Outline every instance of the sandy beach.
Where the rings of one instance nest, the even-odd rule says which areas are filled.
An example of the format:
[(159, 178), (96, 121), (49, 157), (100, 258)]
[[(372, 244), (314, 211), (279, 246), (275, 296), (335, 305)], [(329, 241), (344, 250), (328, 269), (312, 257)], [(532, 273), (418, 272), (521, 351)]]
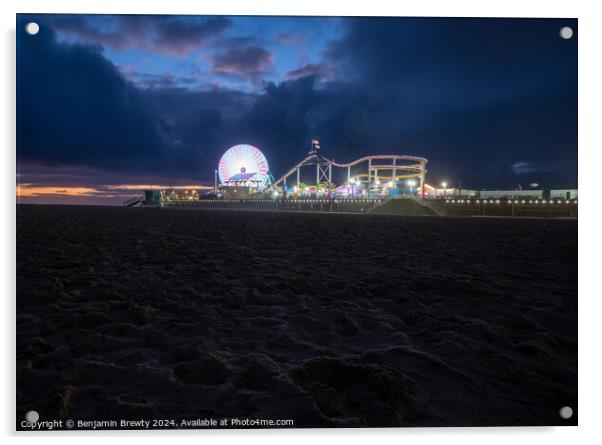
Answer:
[[(39, 206), (17, 206), (17, 419), (34, 408), (42, 419), (165, 419), (232, 418), (293, 419), (295, 427), (573, 425), (577, 424), (577, 220), (408, 217), (365, 215), (211, 211), (146, 208)], [(565, 421), (557, 414), (562, 406), (572, 406), (576, 415)]]

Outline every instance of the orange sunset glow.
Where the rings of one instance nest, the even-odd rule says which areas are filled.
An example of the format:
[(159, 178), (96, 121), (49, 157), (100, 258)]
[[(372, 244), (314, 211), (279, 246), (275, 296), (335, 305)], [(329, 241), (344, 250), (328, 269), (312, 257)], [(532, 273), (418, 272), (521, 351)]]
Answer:
[(16, 191), (17, 198), (36, 198), (48, 196), (59, 197), (102, 197), (129, 196), (133, 193), (151, 189), (197, 190), (207, 190), (213, 188), (209, 186), (196, 184), (168, 186), (160, 184), (130, 184), (104, 185), (97, 188), (78, 186), (61, 187), (57, 186), (42, 186), (26, 183), (24, 184), (17, 184)]

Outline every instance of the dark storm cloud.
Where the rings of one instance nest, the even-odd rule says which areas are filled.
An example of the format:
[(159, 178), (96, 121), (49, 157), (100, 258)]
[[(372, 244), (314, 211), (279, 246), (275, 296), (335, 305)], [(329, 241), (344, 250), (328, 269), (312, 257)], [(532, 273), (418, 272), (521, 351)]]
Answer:
[(576, 39), (562, 40), (557, 33), (562, 26), (577, 27), (576, 20), (547, 19), (537, 20), (465, 19), (364, 19), (350, 20), (345, 37), (331, 46), (327, 56), (352, 84), (356, 108), (346, 116), (355, 115), (361, 124), (360, 131), (354, 130), (358, 137), (370, 136), (372, 144), (379, 143), (398, 151), (413, 151), (431, 159), (430, 171), (436, 176), (449, 175), (477, 186), (511, 185), (520, 179), (511, 166), (524, 157), (563, 167), (554, 171), (530, 172), (547, 180), (547, 185), (576, 184), (577, 64)]
[(223, 17), (193, 17), (126, 15), (107, 16), (81, 15), (58, 15), (49, 17), (49, 23), (58, 31), (85, 42), (96, 44), (117, 50), (136, 48), (154, 51), (169, 55), (184, 55), (201, 47), (210, 39), (218, 35), (230, 25), (230, 20)]
[[(116, 66), (104, 58), (101, 47), (57, 42), (56, 35), (40, 17), (40, 33), (34, 37), (23, 34), (19, 35), (17, 135), (19, 165), (37, 164), (71, 166), (122, 172), (132, 175), (148, 174), (157, 176), (198, 178), (199, 172), (204, 175), (213, 170), (214, 154), (223, 149), (223, 139), (216, 136), (217, 132), (230, 133), (221, 125), (222, 120), (232, 121), (232, 117), (241, 112), (249, 99), (242, 93), (216, 90), (197, 94), (181, 89), (182, 78), (176, 79), (169, 73), (153, 78), (134, 72), (128, 75), (138, 76), (138, 82), (153, 82), (156, 88), (140, 89), (126, 79)], [(23, 17), (18, 29), (22, 30), (27, 17)], [(211, 159), (211, 166), (205, 165), (206, 158)]]
[[(18, 89), (18, 158), (20, 165), (37, 164), (71, 166), (125, 172), (134, 175), (146, 174), (167, 177), (210, 178), (214, 167), (225, 147), (244, 141), (253, 131), (240, 132), (246, 109), (250, 109), (256, 96), (229, 90), (212, 90), (194, 93), (169, 84), (170, 75), (162, 76), (165, 83), (151, 89), (141, 89), (125, 79), (117, 67), (105, 58), (100, 47), (58, 42), (51, 28), (38, 18), (41, 24), (40, 33), (34, 37), (19, 34)], [(22, 30), (27, 17), (22, 17), (18, 29)]]
[(351, 74), (361, 75), (365, 80), (375, 79), (400, 86), (400, 81), (424, 78), (426, 83), (434, 79), (446, 81), (441, 85), (429, 84), (438, 90), (460, 88), (464, 91), (476, 80), (478, 86), (495, 82), (501, 87), (510, 85), (517, 90), (529, 88), (533, 83), (543, 80), (537, 76), (541, 74), (557, 78), (559, 73), (551, 72), (558, 69), (565, 75), (570, 75), (571, 63), (576, 62), (575, 41), (560, 40), (558, 33), (560, 27), (568, 23), (576, 27), (576, 20), (546, 19), (525, 19), (521, 20), (495, 19), (459, 19), (361, 18), (348, 21), (348, 31), (343, 39), (332, 44), (328, 52), (330, 58), (343, 63)]
[(19, 39), (18, 67), (17, 120), (18, 156), (23, 161), (33, 160), (51, 163), (85, 164), (90, 163), (110, 167), (129, 164), (135, 169), (138, 157), (150, 157), (158, 155), (165, 149), (152, 117), (147, 111), (144, 99), (136, 88), (124, 80), (114, 65), (105, 59), (99, 47), (57, 43), (55, 33), (48, 26), (41, 26), (39, 34), (35, 36), (21, 35)]
[(225, 51), (214, 56), (212, 71), (216, 75), (241, 77), (253, 83), (261, 81), (272, 65), (273, 56), (266, 50), (258, 46), (243, 46), (241, 47), (234, 47), (230, 48)]
[(147, 93), (149, 109), (159, 120), (163, 137), (170, 140), (177, 139), (180, 143), (173, 155), (178, 157), (184, 152), (196, 153), (196, 158), (188, 160), (188, 165), (194, 165), (200, 178), (212, 178), (213, 171), (226, 148), (239, 143), (248, 143), (258, 146), (265, 152), (272, 170), (278, 174), (305, 155), (311, 132), (311, 118), (312, 108), (320, 106), (321, 96), (314, 88), (314, 79), (307, 78), (297, 81), (292, 81), (279, 84), (268, 84), (262, 93), (244, 93), (231, 90), (215, 90), (195, 92), (183, 90), (154, 90)]

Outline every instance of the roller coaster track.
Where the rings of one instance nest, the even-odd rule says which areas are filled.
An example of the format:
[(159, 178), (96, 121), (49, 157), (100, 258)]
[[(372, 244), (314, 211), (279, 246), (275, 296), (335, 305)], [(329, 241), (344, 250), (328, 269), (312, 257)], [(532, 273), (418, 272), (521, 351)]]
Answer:
[[(372, 172), (376, 172), (380, 170), (390, 170), (394, 172), (393, 176), (397, 178), (416, 177), (420, 178), (421, 183), (420, 186), (422, 187), (426, 170), (427, 159), (419, 157), (402, 155), (375, 155), (363, 157), (349, 163), (338, 163), (325, 157), (312, 153), (293, 167), (277, 180), (273, 182), (269, 189), (275, 189), (285, 182), (287, 178), (299, 171), (302, 167), (310, 165), (327, 166), (328, 170), (331, 166), (348, 169), (348, 182), (351, 177), (351, 167), (368, 162), (368, 181), (370, 181)], [(373, 164), (372, 161), (382, 161), (384, 160), (390, 161), (390, 164)], [(406, 172), (406, 175), (396, 175), (397, 170)], [(406, 164), (398, 165), (398, 162), (405, 162)], [(320, 178), (320, 169), (316, 175)], [(407, 162), (414, 162), (408, 165)], [(328, 182), (331, 182), (329, 177)]]
[[(391, 160), (414, 161), (419, 164), (408, 166), (398, 165), (395, 167), (402, 169), (405, 167), (413, 167), (417, 168), (421, 166), (428, 161), (424, 158), (416, 157), (412, 156), (398, 155), (374, 155), (372, 156), (366, 156), (355, 161), (345, 164), (340, 164), (323, 157), (321, 158), (335, 166), (341, 168), (345, 168), (350, 167), (372, 160)], [(379, 167), (379, 165), (375, 165), (372, 167)]]

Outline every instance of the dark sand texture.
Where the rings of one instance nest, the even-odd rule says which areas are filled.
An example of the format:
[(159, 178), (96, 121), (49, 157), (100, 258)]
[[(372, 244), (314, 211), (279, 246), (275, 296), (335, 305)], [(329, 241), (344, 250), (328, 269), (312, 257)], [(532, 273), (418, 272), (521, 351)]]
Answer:
[(577, 408), (577, 224), (576, 220), (395, 217), (360, 215), (242, 212), (133, 208), (17, 206), (17, 415), (20, 420), (29, 409), (40, 411), (41, 419), (198, 418), (208, 417), (293, 419), (297, 427), (362, 426), (576, 425), (577, 417), (565, 421), (557, 414), (562, 406)]

